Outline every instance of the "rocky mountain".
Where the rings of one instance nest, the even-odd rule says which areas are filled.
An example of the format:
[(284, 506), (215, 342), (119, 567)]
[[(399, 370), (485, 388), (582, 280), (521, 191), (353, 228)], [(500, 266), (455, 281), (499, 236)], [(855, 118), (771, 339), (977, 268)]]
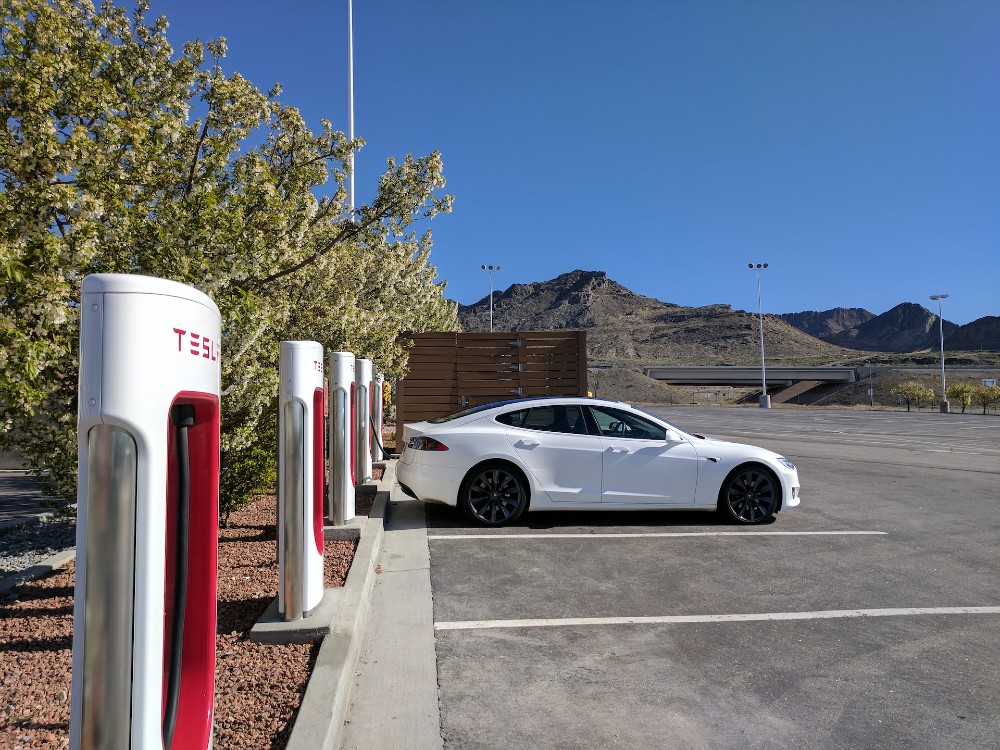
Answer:
[[(886, 352), (912, 352), (930, 348), (937, 348), (940, 344), (940, 337), (938, 317), (922, 306), (914, 303), (901, 303), (892, 309), (853, 328), (824, 337), (827, 341), (850, 348)], [(944, 331), (946, 339), (952, 335), (958, 326), (945, 320)]]
[[(494, 295), (494, 330), (531, 330), (584, 329), (588, 331), (588, 357), (593, 362), (667, 362), (675, 364), (754, 364), (759, 362), (759, 325), (757, 316), (721, 304), (698, 307), (683, 307), (637, 294), (607, 277), (605, 272), (576, 270), (548, 281), (514, 285)], [(820, 363), (841, 360), (849, 352), (807, 334), (775, 316), (765, 316), (765, 336), (768, 360), (776, 363)], [(489, 298), (485, 297), (473, 305), (459, 306), (459, 319), (466, 331), (489, 330)]]
[(875, 317), (874, 314), (862, 308), (836, 308), (822, 312), (810, 311), (783, 314), (778, 316), (795, 327), (817, 338), (826, 338), (844, 331), (853, 329)]
[(985, 350), (1000, 351), (1000, 316), (986, 316), (960, 327), (949, 336), (946, 323), (946, 344), (949, 348), (970, 351)]
[[(780, 317), (796, 327), (816, 337), (840, 346), (869, 351), (908, 353), (929, 349), (935, 350), (941, 345), (938, 318), (932, 311), (914, 303), (903, 303), (878, 316), (860, 308), (838, 308), (822, 312), (786, 313)], [(988, 316), (962, 326), (944, 320), (945, 349), (961, 351), (991, 350), (1000, 352), (1000, 317)]]
[[(759, 362), (759, 323), (755, 313), (735, 310), (724, 304), (684, 307), (640, 295), (608, 278), (605, 272), (576, 270), (547, 281), (515, 285), (494, 294), (494, 331), (587, 329), (589, 356), (592, 362), (632, 362), (684, 364), (755, 364)], [(769, 362), (794, 364), (827, 363), (858, 359), (858, 351), (892, 353), (934, 351), (939, 345), (938, 317), (931, 311), (914, 303), (903, 303), (878, 316), (862, 308), (837, 308), (823, 312), (811, 311), (764, 317), (767, 358)], [(1000, 350), (1000, 317), (986, 317), (963, 326), (944, 321), (945, 346), (948, 351)], [(459, 319), (466, 331), (489, 331), (489, 297), (470, 305), (459, 305)]]

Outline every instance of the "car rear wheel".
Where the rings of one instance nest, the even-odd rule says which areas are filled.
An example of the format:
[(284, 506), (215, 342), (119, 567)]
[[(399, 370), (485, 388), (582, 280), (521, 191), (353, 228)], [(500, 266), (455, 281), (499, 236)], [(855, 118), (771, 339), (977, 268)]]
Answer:
[(460, 493), (460, 504), (467, 515), (475, 521), (488, 526), (502, 526), (516, 521), (528, 506), (528, 495), (524, 480), (516, 471), (507, 465), (496, 463), (478, 467), (464, 480)]
[(734, 471), (724, 482), (720, 495), (720, 507), (734, 522), (742, 524), (759, 524), (771, 519), (778, 507), (779, 495), (779, 487), (777, 481), (771, 472), (759, 466), (745, 466)]

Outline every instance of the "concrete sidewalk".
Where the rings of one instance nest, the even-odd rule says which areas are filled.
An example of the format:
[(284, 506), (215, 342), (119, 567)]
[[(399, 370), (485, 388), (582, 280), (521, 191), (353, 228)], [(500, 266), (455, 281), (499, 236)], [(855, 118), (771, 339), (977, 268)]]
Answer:
[(370, 612), (354, 683), (351, 703), (341, 737), (340, 748), (371, 750), (407, 748), (422, 750), (443, 747), (440, 731), (432, 598), (426, 525), (423, 504), (404, 496), (395, 485), (395, 462), (391, 462), (384, 481), (392, 490), (384, 521), (384, 538)]

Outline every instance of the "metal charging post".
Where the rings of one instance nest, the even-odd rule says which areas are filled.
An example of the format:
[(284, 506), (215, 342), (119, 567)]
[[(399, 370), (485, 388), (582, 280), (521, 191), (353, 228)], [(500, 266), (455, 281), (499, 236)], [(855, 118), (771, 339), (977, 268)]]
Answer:
[(71, 749), (143, 747), (202, 750), (211, 746), (216, 638), (221, 318), (214, 302), (196, 289), (168, 280), (135, 275), (99, 274), (86, 277), (82, 282), (78, 424), (78, 510), (70, 739)]
[(279, 571), (278, 610), (286, 621), (301, 619), (318, 605), (323, 596), (323, 504), (325, 496), (324, 363), (322, 344), (310, 341), (281, 341), (279, 356), (278, 549)]
[(343, 525), (355, 517), (355, 482), (357, 430), (355, 426), (356, 398), (356, 363), (354, 355), (348, 352), (332, 352), (329, 356), (329, 374), (330, 380), (329, 397), (330, 403), (329, 454), (330, 470), (327, 516), (336, 525)]
[(356, 386), (355, 396), (357, 404), (355, 429), (357, 433), (357, 448), (355, 474), (356, 484), (363, 484), (372, 478), (371, 399), (373, 372), (372, 361), (367, 359), (356, 359)]
[(382, 447), (383, 435), (384, 398), (383, 391), (385, 379), (383, 373), (376, 369), (374, 373), (372, 405), (372, 428), (373, 432), (372, 449), (372, 456), (374, 461), (382, 461), (385, 457)]

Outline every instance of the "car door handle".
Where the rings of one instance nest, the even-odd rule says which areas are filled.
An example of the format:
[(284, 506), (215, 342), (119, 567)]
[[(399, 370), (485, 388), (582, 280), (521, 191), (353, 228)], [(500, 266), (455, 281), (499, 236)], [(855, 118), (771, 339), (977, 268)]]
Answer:
[(623, 446), (611, 446), (609, 450), (613, 453), (630, 453), (630, 448)]
[(539, 444), (539, 442), (532, 440), (522, 439), (517, 441), (517, 446), (521, 447), (530, 448), (537, 447)]

